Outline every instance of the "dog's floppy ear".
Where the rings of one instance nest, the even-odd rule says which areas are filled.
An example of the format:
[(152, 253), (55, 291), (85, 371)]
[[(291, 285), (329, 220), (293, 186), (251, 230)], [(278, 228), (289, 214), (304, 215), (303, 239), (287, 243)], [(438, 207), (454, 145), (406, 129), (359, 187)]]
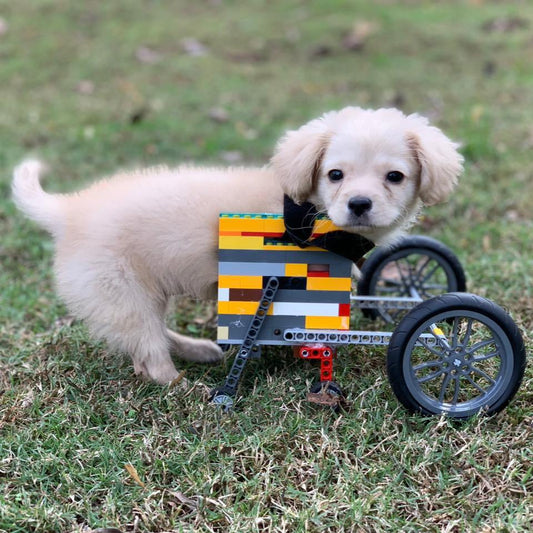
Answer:
[(297, 130), (287, 132), (285, 136), (279, 141), (271, 162), (272, 167), (278, 178), (285, 193), (297, 203), (302, 203), (309, 197), (315, 185), (321, 162), (329, 141), (329, 132), (323, 118), (318, 118), (304, 125)]
[(458, 152), (459, 144), (453, 142), (437, 128), (429, 125), (428, 120), (418, 115), (411, 115), (407, 118), (411, 126), (408, 135), (408, 141), (415, 153), (421, 167), (420, 187), (419, 194), (422, 201), (427, 205), (433, 205), (444, 201), (448, 198), (456, 184), (457, 180), (463, 169), (463, 156)]

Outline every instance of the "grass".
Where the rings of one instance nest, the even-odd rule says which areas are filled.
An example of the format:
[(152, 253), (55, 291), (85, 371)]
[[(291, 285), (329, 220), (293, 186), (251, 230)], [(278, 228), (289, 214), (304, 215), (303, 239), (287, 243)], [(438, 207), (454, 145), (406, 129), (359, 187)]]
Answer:
[[(347, 1), (159, 1), (71, 2), (56, 0), (0, 2), (4, 31), (0, 30), (0, 168), (0, 291), (0, 532), (86, 532), (113, 526), (124, 532), (203, 531), (229, 532), (408, 531), (529, 531), (533, 521), (532, 374), (529, 368), (516, 400), (501, 414), (457, 425), (449, 420), (408, 415), (398, 403), (387, 382), (382, 348), (344, 349), (337, 373), (353, 404), (350, 411), (337, 417), (304, 402), (305, 394), (317, 371), (279, 349), (270, 349), (247, 369), (237, 412), (223, 417), (203, 401), (201, 386), (186, 396), (171, 388), (141, 383), (134, 378), (130, 363), (89, 338), (82, 324), (72, 322), (53, 292), (51, 239), (17, 213), (9, 198), (10, 169), (29, 153), (44, 158), (52, 170), (46, 186), (51, 190), (73, 190), (97, 176), (125, 167), (193, 160), (223, 164), (231, 157), (246, 163), (266, 163), (279, 134), (325, 111), (350, 104), (374, 107), (392, 105), (427, 115), (463, 144), (467, 167), (458, 192), (447, 205), (429, 209), (416, 232), (433, 235), (452, 247), (466, 267), (470, 290), (494, 299), (510, 311), (532, 350), (533, 252), (531, 245), (533, 116), (533, 7), (526, 1)], [(188, 301), (168, 320), (198, 336), (215, 336), (212, 306)], [(218, 367), (186, 365), (188, 378), (211, 386), (221, 382), (230, 362)], [(372, 27), (361, 50), (348, 50), (342, 40), (359, 21)], [(183, 38), (194, 39), (206, 48), (203, 57), (184, 52)], [(228, 120), (213, 121), (211, 109), (225, 109)]]

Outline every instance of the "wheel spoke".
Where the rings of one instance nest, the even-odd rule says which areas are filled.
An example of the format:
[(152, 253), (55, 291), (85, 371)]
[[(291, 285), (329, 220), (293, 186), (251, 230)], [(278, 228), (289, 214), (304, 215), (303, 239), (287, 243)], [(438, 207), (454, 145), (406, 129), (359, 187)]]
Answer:
[(495, 338), (491, 337), (492, 338), (481, 341), (475, 344), (468, 350), (467, 351), (468, 354), (472, 355), (477, 351), (491, 344), (496, 344)]
[(440, 370), (442, 367), (442, 361), (438, 360), (433, 360), (435, 361), (430, 361), (419, 364), (413, 367), (414, 372), (428, 368), (434, 368), (438, 367)]
[[(399, 261), (395, 261), (394, 263), (398, 272), (399, 275), (402, 282), (403, 287), (407, 290), (410, 284), (404, 275), (402, 271), (401, 264), (400, 266)], [(410, 265), (408, 265), (408, 269), (410, 273), (411, 270)]]
[(437, 371), (420, 378), (417, 378), (418, 383), (422, 384), (433, 380), (437, 378), (443, 374), (444, 372), (441, 368)]
[(463, 346), (469, 345), (468, 344), (472, 332), (473, 320), (472, 318), (469, 318), (467, 324), (466, 331), (462, 342)]
[(477, 356), (472, 357), (472, 362), (486, 361), (487, 360), (500, 355), (498, 351), (480, 356), (475, 357)]
[[(423, 284), (428, 278), (427, 276), (424, 276), (424, 271), (428, 265), (431, 261), (431, 257), (426, 257), (422, 264), (414, 264), (413, 267), (411, 279), (417, 281), (419, 285), (423, 285)], [(429, 274), (429, 277), (433, 274), (432, 270)]]
[(457, 347), (459, 341), (458, 337), (459, 321), (459, 317), (455, 317), (453, 323), (451, 336), (452, 340), (452, 347), (455, 348)]
[(485, 389), (484, 389), (477, 383), (468, 375), (465, 375), (466, 378), (472, 386), (476, 388), (480, 393), (484, 394), (486, 393)]
[(457, 405), (459, 393), (460, 391), (460, 382), (459, 377), (456, 376), (455, 378), (454, 387), (454, 392), (452, 402), (453, 405)]
[[(429, 345), (425, 339), (419, 336), (418, 341), (419, 343), (430, 352), (435, 355), (441, 358), (444, 352), (442, 349), (440, 351), (435, 349), (434, 346)], [(438, 342), (434, 345), (440, 348), (441, 348), (440, 344), (438, 344)]]
[(440, 266), (437, 262), (436, 266), (431, 269), (428, 274), (426, 274), (421, 280), (419, 277), (419, 281), (424, 284), (428, 279), (431, 279), (436, 271), (439, 270)]
[(376, 288), (377, 295), (384, 294), (404, 294), (403, 285), (399, 283), (395, 284), (397, 285), (391, 286), (380, 286)]
[(492, 385), (493, 385), (496, 383), (494, 379), (493, 379), (487, 374), (483, 371), (473, 366), (470, 366), (471, 371), (479, 375), (485, 379)]
[(440, 283), (430, 283), (428, 284), (424, 284), (424, 286), (430, 289), (436, 289), (443, 290), (447, 289), (447, 285)]
[(442, 404), (444, 401), (446, 390), (452, 377), (451, 373), (448, 373), (445, 377), (442, 384), (439, 396), (439, 400)]

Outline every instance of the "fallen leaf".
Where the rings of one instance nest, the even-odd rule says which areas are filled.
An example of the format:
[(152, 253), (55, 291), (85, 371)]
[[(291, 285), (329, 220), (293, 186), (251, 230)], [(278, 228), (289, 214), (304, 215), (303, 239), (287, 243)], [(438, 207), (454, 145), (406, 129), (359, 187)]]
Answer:
[(480, 120), (484, 114), (484, 107), (481, 105), (476, 105), (472, 108), (471, 113), (471, 118), (472, 122), (477, 123), (479, 123)]
[(169, 491), (169, 494), (175, 497), (180, 503), (185, 505), (191, 509), (195, 510), (198, 506), (198, 502), (186, 496), (180, 491)]
[(343, 48), (354, 51), (360, 51), (365, 45), (369, 37), (377, 30), (377, 26), (375, 23), (367, 21), (357, 21), (353, 26), (351, 31), (345, 36), (342, 42)]
[(210, 109), (208, 115), (210, 119), (217, 123), (224, 123), (228, 121), (230, 117), (228, 111), (223, 108), (217, 107)]
[(80, 81), (79, 81), (76, 87), (77, 92), (81, 94), (88, 95), (93, 94), (95, 87), (94, 83), (92, 81), (88, 80), (82, 80)]
[(141, 122), (144, 119), (148, 112), (148, 108), (146, 107), (141, 107), (132, 113), (129, 118), (129, 122), (132, 124), (137, 124)]
[(195, 57), (200, 57), (208, 55), (208, 50), (206, 46), (196, 39), (192, 38), (186, 38), (181, 41), (181, 45), (186, 54)]
[(159, 62), (163, 59), (160, 53), (146, 46), (141, 46), (137, 48), (135, 55), (138, 60), (142, 63), (150, 64), (154, 64)]
[(128, 463), (124, 465), (124, 466), (126, 470), (133, 480), (142, 487), (145, 488), (145, 483), (141, 481), (136, 469), (132, 464)]
[(509, 17), (501, 17), (495, 18), (485, 23), (482, 28), (485, 31), (489, 32), (505, 33), (527, 28), (529, 27), (530, 23), (528, 19), (516, 16), (511, 16)]
[(331, 55), (333, 51), (331, 47), (327, 45), (321, 44), (320, 44), (316, 46), (311, 50), (311, 56), (314, 57), (326, 57)]
[(482, 247), (484, 252), (488, 252), (491, 250), (492, 246), (491, 239), (490, 235), (487, 234), (483, 236), (482, 241)]

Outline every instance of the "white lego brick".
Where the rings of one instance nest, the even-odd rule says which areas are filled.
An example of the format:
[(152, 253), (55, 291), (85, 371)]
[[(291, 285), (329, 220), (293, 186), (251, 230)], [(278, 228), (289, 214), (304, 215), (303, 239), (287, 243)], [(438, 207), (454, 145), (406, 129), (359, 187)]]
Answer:
[(223, 302), (230, 301), (229, 295), (230, 297), (230, 289), (228, 288), (219, 288), (218, 291), (218, 301), (225, 301)]
[(290, 316), (312, 316), (335, 317), (339, 316), (339, 303), (319, 303), (297, 302), (273, 302), (273, 315)]

